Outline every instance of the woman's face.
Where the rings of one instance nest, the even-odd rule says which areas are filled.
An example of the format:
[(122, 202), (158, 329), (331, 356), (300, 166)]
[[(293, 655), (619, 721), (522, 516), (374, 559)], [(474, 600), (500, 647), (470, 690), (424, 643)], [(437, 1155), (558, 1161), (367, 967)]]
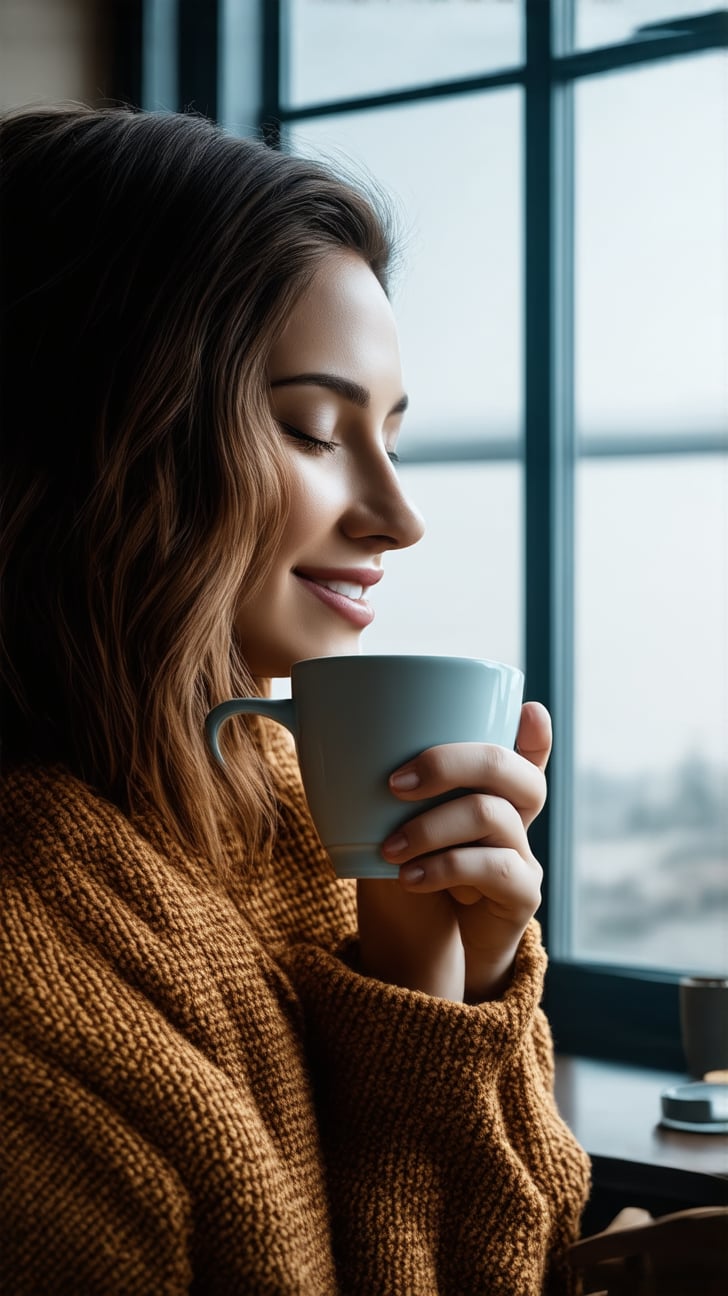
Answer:
[(293, 662), (310, 657), (356, 653), (361, 632), (375, 616), (367, 595), (382, 575), (383, 553), (414, 544), (423, 534), (422, 520), (402, 492), (392, 460), (405, 406), (397, 334), (389, 302), (374, 274), (356, 254), (332, 252), (294, 309), (272, 351), (268, 368), (271, 407), (290, 459), (292, 496), (285, 532), (268, 577), (255, 596), (242, 602), (235, 625), (251, 673), (264, 678), (289, 675)]

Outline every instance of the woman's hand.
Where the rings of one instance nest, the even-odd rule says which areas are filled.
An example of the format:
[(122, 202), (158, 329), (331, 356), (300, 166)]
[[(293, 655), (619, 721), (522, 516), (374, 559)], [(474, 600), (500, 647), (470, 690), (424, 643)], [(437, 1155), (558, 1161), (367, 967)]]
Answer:
[(416, 815), (382, 845), (383, 858), (399, 866), (399, 886), (384, 880), (362, 880), (358, 883), (360, 948), (363, 972), (383, 980), (450, 999), (475, 1001), (498, 997), (508, 985), (515, 955), (524, 930), (539, 905), (542, 870), (530, 850), (526, 831), (542, 808), (546, 797), (545, 770), (551, 748), (551, 720), (544, 706), (533, 702), (523, 705), (515, 752), (492, 745), (465, 743), (432, 747), (390, 776), (390, 790), (406, 804), (461, 788), (470, 789), (466, 794)]

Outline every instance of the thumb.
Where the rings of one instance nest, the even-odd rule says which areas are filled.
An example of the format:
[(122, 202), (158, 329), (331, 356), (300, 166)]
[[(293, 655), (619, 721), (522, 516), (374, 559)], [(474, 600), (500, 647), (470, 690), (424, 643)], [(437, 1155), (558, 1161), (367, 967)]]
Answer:
[(519, 754), (539, 768), (542, 772), (546, 769), (552, 746), (552, 727), (550, 715), (545, 706), (537, 702), (526, 702), (522, 707), (520, 723), (516, 743), (516, 749)]

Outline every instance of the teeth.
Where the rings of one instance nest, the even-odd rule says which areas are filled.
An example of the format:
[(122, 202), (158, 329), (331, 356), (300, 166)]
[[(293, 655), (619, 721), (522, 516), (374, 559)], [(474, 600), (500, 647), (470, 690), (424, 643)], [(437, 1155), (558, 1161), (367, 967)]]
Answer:
[(317, 582), (333, 591), (350, 599), (358, 601), (362, 598), (364, 591), (364, 587), (346, 582), (324, 581)]

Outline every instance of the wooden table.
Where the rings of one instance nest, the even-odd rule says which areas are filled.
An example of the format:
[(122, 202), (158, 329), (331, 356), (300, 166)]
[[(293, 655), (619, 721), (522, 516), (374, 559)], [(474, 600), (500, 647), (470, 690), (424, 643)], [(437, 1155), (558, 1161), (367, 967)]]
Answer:
[(728, 1135), (685, 1133), (661, 1127), (660, 1094), (664, 1089), (687, 1081), (686, 1075), (561, 1055), (556, 1058), (556, 1097), (561, 1114), (592, 1158), (594, 1195), (601, 1208), (591, 1222), (596, 1229), (624, 1205), (642, 1205), (656, 1214), (698, 1205), (728, 1205)]

